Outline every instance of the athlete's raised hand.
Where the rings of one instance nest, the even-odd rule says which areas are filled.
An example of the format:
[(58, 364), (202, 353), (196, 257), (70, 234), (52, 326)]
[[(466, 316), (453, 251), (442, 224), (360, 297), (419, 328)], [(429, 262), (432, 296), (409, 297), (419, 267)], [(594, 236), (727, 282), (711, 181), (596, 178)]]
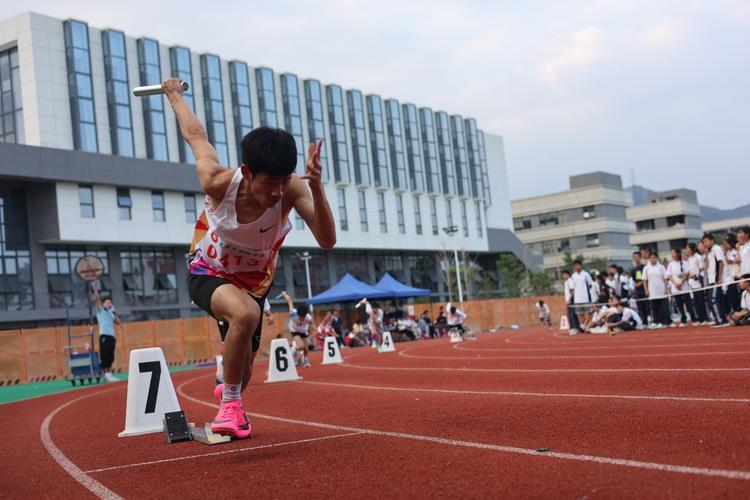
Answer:
[(321, 163), (320, 158), (323, 142), (321, 139), (317, 144), (317, 146), (313, 143), (310, 144), (308, 150), (308, 157), (306, 165), (306, 174), (300, 178), (308, 180), (311, 188), (319, 188), (321, 185), (323, 167)]

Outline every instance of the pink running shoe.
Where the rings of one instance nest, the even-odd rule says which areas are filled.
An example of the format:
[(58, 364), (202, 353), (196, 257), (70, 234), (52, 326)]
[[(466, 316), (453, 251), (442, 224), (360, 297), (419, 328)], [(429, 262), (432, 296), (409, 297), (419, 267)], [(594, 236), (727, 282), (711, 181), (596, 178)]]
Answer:
[(220, 404), (222, 401), (224, 384), (222, 383), (216, 386), (214, 390), (214, 394)]
[(211, 425), (211, 431), (217, 434), (227, 435), (235, 439), (243, 439), (249, 437), (251, 432), (251, 427), (246, 415), (243, 410), (241, 401), (238, 400), (222, 403), (216, 416)]

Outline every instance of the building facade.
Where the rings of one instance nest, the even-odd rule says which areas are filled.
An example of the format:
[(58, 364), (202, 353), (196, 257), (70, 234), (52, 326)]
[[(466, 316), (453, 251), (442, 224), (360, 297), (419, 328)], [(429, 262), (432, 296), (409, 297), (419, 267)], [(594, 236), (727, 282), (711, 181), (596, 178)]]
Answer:
[(620, 176), (602, 172), (570, 176), (568, 191), (516, 200), (512, 204), (514, 230), (529, 252), (542, 255), (544, 269), (555, 273), (563, 268), (566, 251), (573, 255), (582, 255), (586, 260), (600, 259), (626, 267), (630, 265), (632, 252), (629, 240), (634, 224), (626, 217), (626, 211), (632, 204), (632, 194), (623, 188)]
[(698, 241), (702, 235), (700, 207), (695, 190), (685, 189), (669, 190), (649, 195), (648, 203), (627, 208), (627, 218), (635, 224), (635, 231), (630, 237), (630, 244), (636, 248), (648, 247), (657, 251), (660, 257), (668, 257), (672, 248), (684, 248), (689, 241)]
[[(163, 96), (133, 98), (131, 88), (176, 76), (191, 84), (185, 99), (203, 123), (222, 163), (232, 168), (240, 164), (239, 140), (256, 126), (282, 127), (294, 136), (298, 151), (297, 171), (303, 173), (308, 142), (324, 139), (325, 190), (337, 223), (338, 244), (332, 252), (321, 251), (299, 216), (293, 216), (294, 229), (280, 255), (271, 296), (286, 288), (299, 301), (308, 295), (302, 252), (310, 252), (312, 294), (325, 290), (347, 272), (372, 284), (387, 271), (406, 283), (445, 293), (438, 254), (457, 248), (478, 256), (490, 273), (497, 252), (524, 253), (513, 233), (502, 137), (483, 132), (474, 119), (299, 76), (162, 43), (149, 37), (135, 38), (115, 29), (98, 29), (78, 20), (64, 20), (28, 13), (0, 23), (0, 327), (31, 326), (58, 322), (87, 299), (85, 289), (72, 268), (83, 254), (98, 255), (106, 265), (102, 285), (129, 319), (171, 318), (202, 313), (191, 305), (186, 289), (186, 255), (194, 223), (204, 203), (194, 170), (194, 157), (181, 135), (175, 116)], [(457, 225), (458, 231), (449, 237), (442, 229)]]

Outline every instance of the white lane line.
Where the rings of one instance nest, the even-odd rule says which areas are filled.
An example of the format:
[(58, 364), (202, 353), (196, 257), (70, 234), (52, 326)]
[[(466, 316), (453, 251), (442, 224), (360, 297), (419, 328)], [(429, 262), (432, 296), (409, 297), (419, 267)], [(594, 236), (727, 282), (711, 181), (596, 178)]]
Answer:
[(67, 402), (57, 408), (47, 415), (40, 428), (40, 436), (42, 443), (47, 451), (62, 469), (66, 471), (69, 475), (99, 498), (113, 500), (123, 498), (100, 483), (91, 477), (77, 466), (56, 446), (51, 437), (49, 429), (53, 418), (63, 409), (78, 402), (83, 399), (119, 389), (115, 388), (85, 395)]
[[(305, 421), (257, 413), (249, 413), (254, 417), (268, 420), (324, 429), (386, 437), (427, 442), (451, 446), (496, 451), (515, 454), (575, 461), (590, 462), (667, 472), (745, 480), (750, 481), (750, 471), (719, 469), (677, 465), (591, 455), (556, 452), (540, 452), (534, 449), (450, 439), (423, 435), (344, 426), (311, 421)], [(177, 389), (180, 396), (199, 404), (217, 408), (218, 405), (189, 396), (182, 389), (187, 384), (203, 377), (197, 377), (181, 384)]]
[(463, 368), (429, 367), (395, 367), (373, 366), (357, 365), (345, 362), (338, 366), (353, 368), (371, 370), (410, 371), (432, 371), (494, 373), (594, 373), (665, 372), (750, 372), (750, 368), (600, 368), (602, 369), (592, 368), (546, 369), (521, 369)]
[(466, 390), (436, 389), (401, 387), (375, 386), (354, 384), (350, 384), (303, 380), (302, 383), (307, 384), (362, 389), (389, 391), (419, 392), (445, 394), (468, 395), (507, 396), (536, 397), (570, 398), (614, 399), (637, 400), (704, 402), (750, 403), (750, 399), (738, 398), (700, 397), (674, 396), (653, 396), (631, 395), (561, 393), (546, 393), (511, 391), (488, 391)]
[(339, 434), (286, 442), (269, 444), (222, 451), (208, 453), (198, 454), (144, 462), (128, 464), (84, 471), (86, 473), (96, 473), (142, 466), (152, 465), (212, 456), (251, 451), (307, 443), (363, 434), (359, 432), (349, 432), (347, 433)]
[(400, 356), (411, 359), (454, 360), (531, 360), (554, 359), (564, 360), (569, 359), (609, 359), (632, 358), (652, 358), (671, 357), (694, 356), (729, 355), (741, 355), (750, 354), (750, 351), (728, 351), (714, 352), (710, 351), (702, 352), (685, 352), (656, 354), (652, 353), (648, 354), (628, 354), (606, 355), (570, 355), (552, 356), (548, 355), (534, 356), (484, 356), (480, 355), (459, 357), (461, 356), (427, 356), (411, 355), (404, 351), (398, 351)]
[[(684, 344), (672, 344), (650, 345), (646, 346), (640, 345), (618, 345), (614, 344), (606, 346), (587, 346), (565, 347), (551, 347), (529, 348), (520, 349), (514, 348), (473, 348), (463, 346), (463, 343), (457, 343), (453, 344), (453, 349), (466, 352), (504, 352), (502, 353), (553, 351), (557, 352), (562, 351), (612, 350), (625, 349), (679, 348), (684, 347), (730, 346), (734, 346), (742, 344), (750, 344), (750, 342), (723, 342), (721, 343), (706, 343)], [(415, 349), (409, 349), (410, 352)]]

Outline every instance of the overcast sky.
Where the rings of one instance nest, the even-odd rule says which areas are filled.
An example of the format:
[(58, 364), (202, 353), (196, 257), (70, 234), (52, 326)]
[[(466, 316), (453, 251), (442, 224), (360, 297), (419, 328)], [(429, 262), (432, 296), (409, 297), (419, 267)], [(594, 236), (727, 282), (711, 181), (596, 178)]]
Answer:
[(700, 202), (726, 209), (750, 202), (750, 1), (631, 0), (601, 1), (489, 1), (395, 0), (263, 1), (184, 0), (167, 2), (132, 0), (115, 2), (71, 0), (0, 0), (1, 18), (30, 10), (62, 18), (75, 17), (94, 27), (116, 27), (133, 36), (149, 35), (167, 44), (183, 44), (198, 52), (205, 51), (329, 82), (478, 119), (480, 128), (505, 137), (511, 199), (567, 189), (568, 175), (600, 169), (621, 175), (626, 186), (635, 181), (651, 189), (696, 188)]

